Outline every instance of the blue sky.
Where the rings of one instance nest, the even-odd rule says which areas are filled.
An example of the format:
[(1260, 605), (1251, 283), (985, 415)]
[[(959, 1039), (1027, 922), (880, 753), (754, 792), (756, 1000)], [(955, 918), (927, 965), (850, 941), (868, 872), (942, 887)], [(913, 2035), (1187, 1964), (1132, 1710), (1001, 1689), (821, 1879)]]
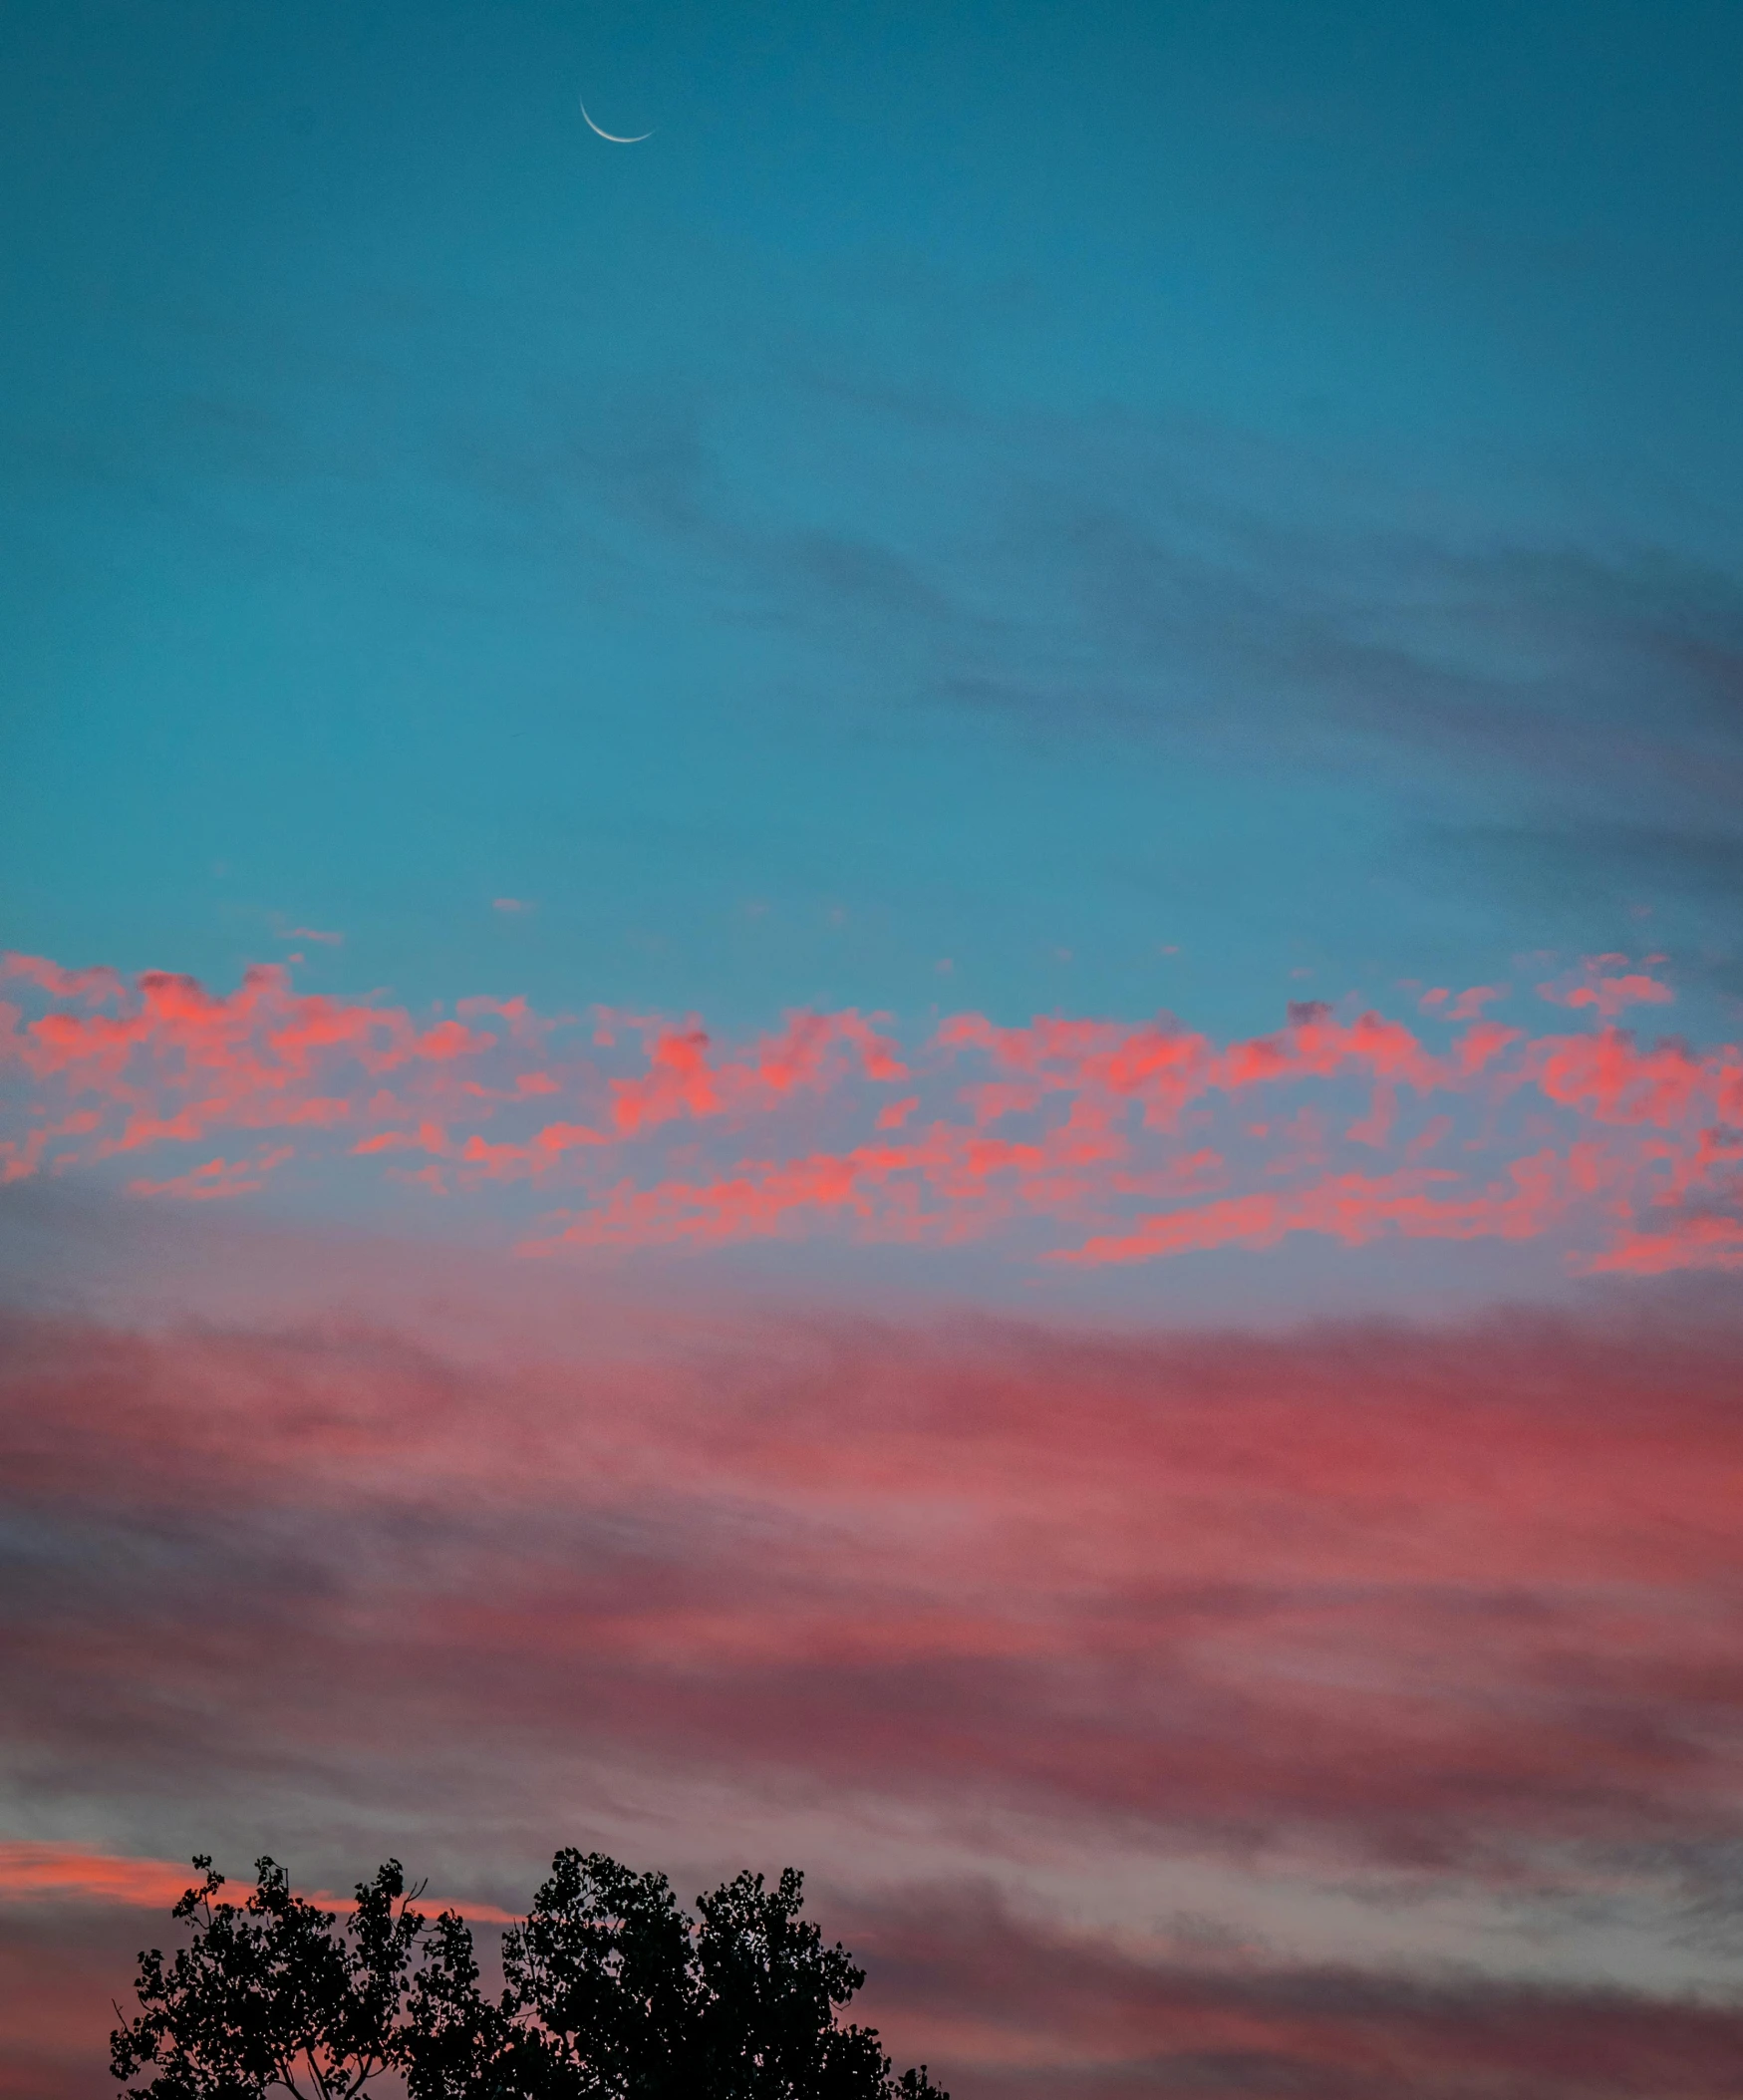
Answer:
[[(0, 862), (19, 946), (220, 976), (303, 922), (346, 932), (345, 974), (425, 999), (472, 986), (752, 1015), (798, 1000), (923, 1009), (948, 958), (959, 994), (1012, 1018), (1064, 1001), (1132, 1013), (1183, 1002), (1231, 1027), (1268, 1020), (1292, 969), (1333, 994), (1406, 976), (1485, 978), (1523, 949), (1632, 946), (1640, 906), (1691, 976), (1725, 982), (1738, 867), (1739, 184), (1731, 96), (1743, 34), (1731, 9), (15, 9), (6, 32), (6, 591), (14, 815)], [(608, 129), (656, 133), (644, 148), (607, 148), (580, 123), (580, 91)]]

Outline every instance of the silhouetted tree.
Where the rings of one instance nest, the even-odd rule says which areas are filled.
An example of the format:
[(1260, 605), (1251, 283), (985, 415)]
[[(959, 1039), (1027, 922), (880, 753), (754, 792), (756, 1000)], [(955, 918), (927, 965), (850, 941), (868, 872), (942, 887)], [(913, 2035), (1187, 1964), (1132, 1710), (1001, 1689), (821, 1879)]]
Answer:
[(770, 1893), (759, 1875), (744, 1873), (697, 1903), (702, 1918), (695, 1950), (704, 1992), (699, 2029), (703, 2073), (696, 2088), (728, 2100), (792, 2100), (816, 2094), (819, 2100), (852, 2100), (886, 2091), (891, 2068), (874, 2029), (834, 2025), (834, 2009), (847, 2003), (866, 1979), (840, 1944), (825, 1950), (817, 1925), (800, 1919), (803, 1877), (789, 1868)]
[(546, 2058), (539, 2038), (525, 2035), (509, 2018), (508, 2008), (483, 1996), (469, 1930), (457, 1915), (444, 1911), (436, 1920), (423, 1963), (415, 1975), (408, 1997), (402, 2058), (409, 2100), (509, 2100), (548, 2092)]
[(192, 1862), (204, 1878), (174, 1905), (172, 1917), (193, 1923), (192, 1941), (168, 1962), (156, 1948), (142, 1953), (136, 1988), (142, 2011), (112, 2034), (112, 2070), (123, 2081), (154, 2067), (158, 2074), (145, 2090), (156, 2100), (237, 2100), (278, 2089), (313, 2100), (345, 2100), (402, 2059), (400, 2015), (410, 1961), (424, 1922), (411, 1908), (399, 1862), (384, 1864), (373, 1883), (356, 1886), (356, 1908), (343, 1932), (334, 1917), (289, 1892), (287, 1873), (266, 1856), (257, 1861), (257, 1886), (243, 1907), (214, 1900), (224, 1881), (204, 1855)]
[(539, 1889), (524, 1925), (503, 1934), (504, 2011), (512, 2015), (526, 2046), (543, 2049), (548, 2092), (611, 2095), (613, 2100), (663, 2100), (700, 2089), (695, 2081), (703, 1995), (690, 1920), (682, 1914), (663, 1875), (637, 1875), (609, 1857), (566, 1849), (555, 1856), (550, 1877)]
[(168, 1962), (157, 1949), (140, 1955), (140, 2013), (112, 2036), (113, 2071), (123, 2081), (156, 2072), (139, 2092), (155, 2100), (253, 2100), (279, 2089), (299, 2100), (347, 2100), (389, 2070), (402, 2076), (409, 2100), (948, 2100), (921, 2069), (896, 2077), (875, 2031), (835, 2019), (865, 1980), (864, 1971), (802, 1916), (802, 1877), (788, 1869), (773, 1890), (748, 1873), (698, 1899), (698, 1919), (682, 1912), (664, 1875), (634, 1873), (607, 1855), (559, 1852), (524, 1921), (503, 1934), (501, 1994), (484, 1993), (469, 1929), (450, 1911), (428, 1926), (394, 1861), (357, 1889), (356, 1910), (346, 1925), (290, 1893), (284, 1870), (262, 1858), (255, 1891), (241, 1907), (217, 1899), (224, 1881), (199, 1857), (203, 1883), (185, 1893), (172, 1915), (192, 1926), (192, 1942)]

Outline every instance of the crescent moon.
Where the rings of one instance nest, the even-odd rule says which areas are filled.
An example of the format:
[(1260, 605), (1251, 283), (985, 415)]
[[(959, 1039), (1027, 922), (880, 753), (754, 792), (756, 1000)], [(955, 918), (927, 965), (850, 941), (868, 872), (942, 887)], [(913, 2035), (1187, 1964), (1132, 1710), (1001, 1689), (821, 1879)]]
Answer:
[(578, 98), (584, 120), (592, 131), (603, 140), (610, 143), (627, 145), (641, 143), (655, 135), (651, 132), (633, 137), (623, 137), (606, 132), (597, 125), (586, 110), (584, 100)]

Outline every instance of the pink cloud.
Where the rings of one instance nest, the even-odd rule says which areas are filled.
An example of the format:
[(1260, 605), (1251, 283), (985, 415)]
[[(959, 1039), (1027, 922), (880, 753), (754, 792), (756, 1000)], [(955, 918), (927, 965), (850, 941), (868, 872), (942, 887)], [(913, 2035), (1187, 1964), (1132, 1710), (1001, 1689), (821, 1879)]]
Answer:
[(643, 1078), (612, 1080), (613, 1118), (618, 1130), (629, 1135), (684, 1114), (699, 1118), (721, 1113), (723, 1104), (709, 1060), (710, 1037), (698, 1026), (680, 1030), (656, 1029), (649, 1048), (649, 1070)]
[(178, 1176), (159, 1181), (137, 1179), (127, 1183), (129, 1194), (145, 1197), (171, 1197), (194, 1201), (230, 1198), (259, 1191), (265, 1184), (266, 1176), (294, 1155), (293, 1147), (286, 1146), (264, 1152), (251, 1159), (229, 1161), (216, 1157)]
[[(164, 1167), (135, 1174), (138, 1191), (191, 1198), (258, 1194), (268, 1139), (293, 1135), (305, 1154), (365, 1161), (416, 1149), (452, 1170), (422, 1178), (476, 1203), (530, 1181), (562, 1191), (567, 1216), (537, 1244), (714, 1246), (797, 1231), (947, 1244), (1039, 1224), (1061, 1258), (1093, 1246), (1182, 1254), (1213, 1246), (1271, 1247), (1301, 1231), (1364, 1245), (1353, 1217), (1405, 1236), (1557, 1233), (1573, 1266), (1588, 1269), (1611, 1246), (1618, 1274), (1645, 1263), (1713, 1267), (1724, 1260), (1724, 1233), (1657, 1214), (1726, 1215), (1737, 1194), (1738, 1161), (1716, 1134), (1743, 1120), (1743, 1045), (1641, 1044), (1602, 1016), (1615, 957), (1595, 957), (1565, 997), (1596, 1025), (1540, 1038), (1478, 1017), (1493, 988), (1428, 992), (1420, 1030), (1379, 1013), (1298, 1002), (1279, 1031), (1223, 1043), (1168, 1016), (1140, 1022), (1055, 1013), (1014, 1026), (962, 1012), (906, 1044), (888, 1019), (851, 1010), (788, 1013), (774, 1029), (723, 1038), (700, 1021), (601, 1014), (590, 1033), (519, 998), (469, 998), (422, 1016), (380, 998), (301, 995), (282, 966), (256, 966), (226, 995), (161, 970), (133, 981), (21, 957), (4, 964), (17, 997), (0, 1008), (0, 1176), (15, 1181), (162, 1151)], [(1156, 1220), (1135, 1214), (1144, 1192), (1210, 1190), (1178, 1163), (1213, 1152), (1221, 1211)], [(1535, 1209), (1495, 1199), (1496, 1174), (1551, 1156), (1565, 1200)], [(1434, 1153), (1434, 1189), (1406, 1181)], [(1620, 1258), (1642, 1232), (1652, 1247)], [(924, 1122), (922, 1138), (887, 1142)]]
[[(453, 1361), (416, 1336), (339, 1320), (146, 1332), (14, 1322), (0, 1339), (0, 1512), (25, 1559), (7, 1600), (9, 1722), (39, 1824), (92, 1841), (0, 1851), (8, 2055), (21, 2093), (85, 2091), (137, 1947), (158, 1941), (184, 1841), (238, 1866), (268, 1843), (319, 1896), (395, 1852), (476, 1921), (509, 1917), (555, 1843), (599, 1844), (700, 1886), (741, 1864), (811, 1866), (813, 1906), (871, 1967), (886, 2038), (983, 2098), (1218, 2080), (1224, 2089), (1440, 2096), (1460, 2086), (1564, 2100), (1726, 2093), (1741, 2029), (1734, 2006), (1630, 1979), (1685, 1974), (1687, 1918), (1722, 1904), (1743, 1825), (1730, 1746), (1743, 1693), (1736, 1655), (1736, 1332), (1692, 1319), (1316, 1326), (1273, 1336), (1082, 1334), (1001, 1322), (690, 1324), (671, 1311), (569, 1361), (539, 1359), (509, 1315)], [(53, 1951), (67, 2082), (19, 2058), (19, 2022), (43, 1997), (16, 1949)], [(1543, 1981), (1544, 1920), (1590, 1929), (1611, 1981)], [(1203, 1893), (1232, 1881), (1254, 1891), (1244, 1935)], [(1443, 1949), (1431, 1929), (1468, 1917), (1468, 1940)], [(1368, 1952), (1337, 1939), (1367, 1915)]]
[(485, 1033), (468, 1030), (460, 1022), (449, 1021), (431, 1028), (416, 1040), (417, 1054), (427, 1058), (445, 1060), (479, 1052), (493, 1047), (495, 1039)]
[(1661, 981), (1637, 971), (1606, 975), (1605, 971), (1617, 971), (1629, 961), (1624, 954), (1609, 954), (1587, 958), (1581, 970), (1572, 977), (1541, 983), (1537, 988), (1540, 998), (1573, 1008), (1590, 1008), (1603, 1021), (1610, 1021), (1631, 1004), (1671, 1004), (1675, 994)]
[(1147, 1218), (1132, 1233), (1096, 1236), (1078, 1249), (1057, 1252), (1048, 1259), (1078, 1267), (1130, 1262), (1231, 1245), (1268, 1248), (1292, 1233), (1317, 1233), (1356, 1247), (1386, 1234), (1459, 1240), (1492, 1237), (1515, 1239), (1538, 1236), (1567, 1211), (1570, 1190), (1591, 1182), (1597, 1168), (1590, 1156), (1565, 1159), (1545, 1153), (1510, 1164), (1507, 1184), (1477, 1193), (1451, 1193), (1461, 1178), (1449, 1169), (1411, 1169), (1391, 1176), (1333, 1175), (1292, 1194), (1257, 1194)]
[(1743, 1831), (1726, 1730), (1743, 1697), (1730, 1601), (1743, 1565), (1735, 1518), (1736, 1337), (1727, 1327), (1505, 1321), (1430, 1330), (1327, 1326), (1270, 1338), (1183, 1334), (1096, 1341), (1031, 1325), (903, 1332), (868, 1322), (711, 1336), (672, 1317), (580, 1364), (529, 1361), (516, 1341), (468, 1365), (356, 1327), (147, 1335), (15, 1322), (0, 1363), (0, 1482), (23, 1537), (101, 1521), (119, 1549), (53, 1590), (8, 1651), (16, 1726), (36, 1765), (107, 1803), (117, 1787), (246, 1808), (326, 1785), (346, 1813), (403, 1814), (407, 1762), (426, 1773), (417, 1826), (465, 1833), (479, 1756), (523, 1799), (573, 1816), (574, 1771), (594, 1765), (644, 1787), (670, 1826), (695, 1775), (705, 1820), (741, 1786), (853, 1819), (865, 1800), (968, 1842), (1155, 1843), (1248, 1856), (1269, 1844), (1316, 1847), (1340, 1879), (1376, 1857), (1455, 1892), (1563, 1875), (1586, 1902), (1630, 1846), (1727, 1845)]
[(11, 952), (0, 953), (0, 978), (10, 977), (31, 984), (57, 998), (94, 1002), (103, 1002), (122, 998), (126, 984), (117, 972), (102, 966), (69, 971), (47, 959)]
[(1507, 996), (1505, 987), (1470, 987), (1455, 997), (1447, 988), (1435, 988), (1422, 995), (1418, 1002), (1419, 1008), (1449, 1022), (1460, 1023), (1479, 1019), (1484, 1006)]
[(1661, 1044), (1649, 1051), (1640, 1050), (1629, 1033), (1608, 1027), (1596, 1035), (1542, 1039), (1530, 1047), (1531, 1073), (1545, 1097), (1565, 1106), (1576, 1106), (1602, 1123), (1653, 1123), (1666, 1127), (1684, 1121), (1703, 1099), (1714, 1097), (1726, 1074), (1677, 1044)]
[(1374, 1086), (1368, 1111), (1361, 1119), (1349, 1126), (1345, 1133), (1347, 1140), (1378, 1148), (1384, 1148), (1391, 1134), (1396, 1115), (1396, 1093), (1390, 1085), (1382, 1082)]
[(1591, 1258), (1587, 1265), (1591, 1272), (1653, 1276), (1683, 1269), (1743, 1269), (1743, 1219), (1727, 1215), (1698, 1213), (1673, 1219), (1658, 1229), (1624, 1231), (1608, 1248)]

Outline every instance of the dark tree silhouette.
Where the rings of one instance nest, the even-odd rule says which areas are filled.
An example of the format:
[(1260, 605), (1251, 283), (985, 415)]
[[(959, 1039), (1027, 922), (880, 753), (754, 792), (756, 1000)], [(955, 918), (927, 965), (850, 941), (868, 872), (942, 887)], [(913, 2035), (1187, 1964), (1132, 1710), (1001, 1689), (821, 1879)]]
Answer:
[(224, 1881), (204, 1855), (192, 1861), (204, 1879), (180, 1898), (171, 1915), (193, 1925), (192, 1941), (167, 1963), (156, 1948), (142, 1953), (136, 1988), (142, 2011), (112, 2035), (112, 2070), (125, 2081), (153, 2066), (158, 2074), (145, 2090), (156, 2100), (233, 2100), (278, 2089), (313, 2100), (344, 2100), (401, 2059), (400, 2013), (410, 1961), (424, 1922), (411, 1908), (399, 1862), (384, 1864), (373, 1883), (357, 1885), (355, 1911), (342, 1933), (334, 1916), (290, 1893), (286, 1872), (266, 1856), (257, 1861), (257, 1886), (243, 1907), (215, 1900)]
[(865, 1975), (840, 1945), (825, 1950), (817, 1925), (801, 1920), (802, 1876), (790, 1869), (783, 1872), (775, 1892), (765, 1891), (761, 1875), (741, 1874), (697, 1904), (702, 1917), (696, 1951), (703, 1985), (700, 2089), (737, 2100), (787, 2100), (788, 2095), (818, 2095), (820, 2100), (852, 2100), (887, 2089), (891, 2067), (874, 2030), (834, 2024), (834, 2008), (845, 2005), (864, 1983)]
[(153, 2100), (254, 2100), (280, 2090), (296, 2100), (349, 2100), (385, 2073), (397, 2073), (410, 2100), (948, 2100), (923, 2069), (896, 2076), (874, 2030), (835, 2020), (866, 1978), (842, 1946), (828, 1947), (802, 1912), (802, 1877), (788, 1869), (773, 1889), (746, 1873), (698, 1900), (696, 1919), (681, 1910), (664, 1875), (638, 1875), (606, 1855), (561, 1851), (523, 1923), (503, 1933), (501, 1993), (485, 1994), (469, 1931), (454, 1912), (426, 1922), (394, 1861), (356, 1891), (356, 1910), (345, 1924), (290, 1893), (284, 1870), (262, 1858), (255, 1890), (242, 1906), (223, 1902), (208, 1858), (194, 1861), (204, 1878), (173, 1909), (192, 1939), (168, 1963), (157, 1949), (140, 1955), (139, 2012), (112, 2036), (113, 2071), (122, 2081), (156, 2073), (138, 2093)]
[(503, 1937), (504, 2011), (512, 2014), (526, 2051), (543, 2053), (551, 2093), (606, 2093), (627, 2100), (660, 2100), (693, 2089), (704, 2004), (691, 1921), (682, 1914), (663, 1875), (636, 1875), (607, 1856), (559, 1852), (523, 1926)]

